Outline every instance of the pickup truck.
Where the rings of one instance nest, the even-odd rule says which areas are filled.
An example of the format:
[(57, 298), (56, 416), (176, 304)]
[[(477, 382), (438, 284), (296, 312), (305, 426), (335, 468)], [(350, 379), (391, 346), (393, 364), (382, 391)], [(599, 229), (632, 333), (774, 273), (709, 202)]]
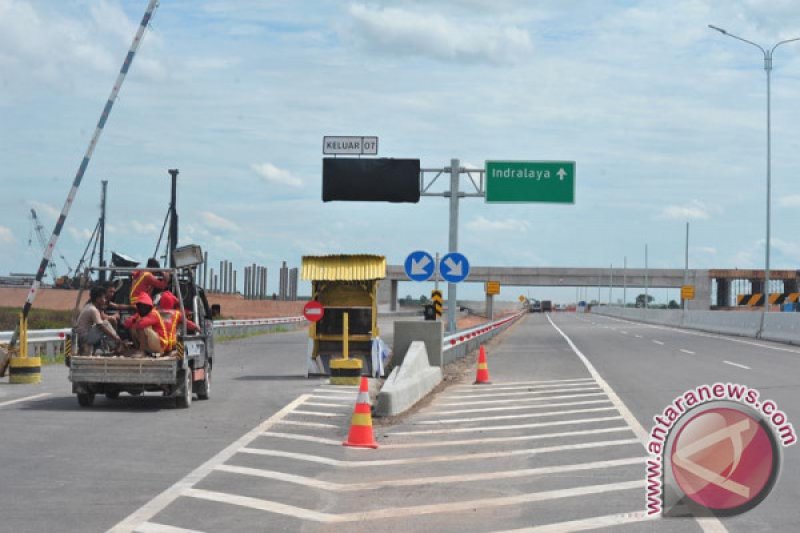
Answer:
[[(109, 399), (117, 399), (122, 391), (135, 396), (148, 392), (160, 392), (165, 396), (174, 398), (177, 408), (189, 408), (195, 392), (201, 401), (209, 398), (214, 357), (214, 344), (212, 314), (203, 290), (195, 283), (192, 269), (157, 269), (109, 267), (87, 269), (86, 279), (91, 279), (89, 271), (107, 270), (111, 272), (112, 279), (123, 283), (115, 298), (115, 303), (127, 303), (129, 299), (130, 276), (135, 269), (171, 273), (171, 290), (178, 298), (181, 313), (185, 316), (187, 310), (192, 311), (190, 316), (200, 329), (196, 334), (189, 334), (184, 323), (178, 334), (176, 350), (158, 357), (147, 356), (139, 358), (117, 355), (111, 351), (96, 351), (91, 355), (82, 355), (77, 342), (78, 337), (75, 328), (78, 315), (86, 296), (85, 285), (80, 291), (73, 317), (73, 328), (68, 338), (65, 363), (69, 370), (69, 377), (80, 406), (89, 407), (93, 404), (96, 394), (103, 394)], [(123, 339), (128, 336), (128, 332), (120, 324), (117, 331)], [(120, 323), (133, 311), (126, 311), (121, 317)]]

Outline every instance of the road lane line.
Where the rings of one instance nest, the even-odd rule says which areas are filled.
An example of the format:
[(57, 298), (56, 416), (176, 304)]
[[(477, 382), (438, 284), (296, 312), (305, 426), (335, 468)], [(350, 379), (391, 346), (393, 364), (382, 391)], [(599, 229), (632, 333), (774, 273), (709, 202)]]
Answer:
[(741, 364), (725, 360), (724, 359), (723, 363), (737, 367), (748, 370), (751, 370), (751, 367)]
[(330, 439), (322, 437), (300, 434), (269, 431), (264, 431), (261, 436), (266, 437), (273, 437), (294, 440), (317, 443), (342, 447), (342, 441), (340, 440)]
[(681, 352), (691, 355), (695, 355), (695, 352), (688, 350), (684, 349), (680, 349)]
[(462, 512), (505, 506), (509, 506), (565, 498), (644, 488), (645, 484), (644, 479), (624, 482), (586, 486), (510, 496), (437, 504), (433, 504), (405, 507), (396, 507), (335, 515), (261, 499), (198, 489), (187, 489), (183, 496), (230, 504), (323, 523), (337, 523), (396, 518), (434, 514)]
[(374, 490), (390, 487), (406, 487), (423, 485), (473, 482), (504, 479), (510, 479), (533, 476), (604, 469), (641, 464), (645, 463), (648, 458), (642, 456), (611, 460), (544, 467), (487, 472), (479, 473), (383, 480), (374, 482), (354, 483), (341, 483), (325, 481), (312, 477), (304, 476), (269, 470), (231, 465), (219, 465), (215, 470), (229, 473), (282, 481), (316, 489), (337, 492), (348, 492)]
[(637, 338), (641, 338), (640, 339), (644, 337), (641, 335), (635, 334), (636, 339)]
[(643, 511), (628, 513), (622, 513), (563, 522), (525, 528), (501, 531), (495, 533), (567, 533), (590, 530), (628, 524), (661, 519), (661, 515), (649, 515)]
[(454, 397), (460, 397), (466, 394), (474, 394), (478, 393), (488, 395), (492, 395), (498, 391), (545, 391), (549, 389), (556, 389), (560, 387), (567, 387), (571, 388), (585, 386), (592, 384), (591, 380), (582, 382), (535, 385), (497, 386), (490, 388), (480, 385), (476, 385), (470, 390), (463, 389), (459, 391), (447, 391), (443, 396)]
[(490, 431), (499, 431), (523, 429), (579, 424), (609, 421), (622, 419), (623, 416), (614, 416), (590, 418), (538, 423), (483, 427), (478, 429), (474, 428), (455, 428), (424, 430), (391, 432), (385, 434), (390, 436), (399, 435), (425, 435), (436, 434), (459, 433), (474, 433), (477, 431), (484, 433)]
[(628, 335), (628, 332), (623, 330), (620, 330), (620, 333), (624, 335)]
[(584, 391), (597, 390), (599, 387), (595, 385), (584, 384), (566, 388), (553, 389), (536, 391), (508, 392), (503, 392), (495, 394), (488, 393), (484, 394), (452, 395), (447, 395), (443, 396), (444, 399), (453, 400), (485, 398), (507, 397), (516, 396), (525, 396), (547, 394), (566, 392), (579, 392)]
[(324, 395), (310, 394), (308, 397), (311, 399), (322, 399), (326, 401), (338, 401), (342, 403), (336, 405), (340, 405), (353, 404), (356, 396), (348, 397), (340, 397), (328, 395)]
[(512, 456), (527, 455), (535, 455), (548, 453), (638, 444), (640, 442), (635, 438), (613, 440), (561, 445), (547, 447), (464, 454), (405, 458), (400, 459), (360, 460), (355, 461), (334, 459), (326, 456), (267, 449), (245, 447), (240, 449), (239, 453), (298, 460), (308, 462), (343, 468), (360, 468), (382, 466), (394, 466), (401, 465), (459, 461), (468, 461), (482, 459), (504, 458)]
[[(607, 382), (603, 378), (588, 359), (577, 347), (574, 343), (553, 321), (548, 315), (547, 317), (549, 322), (564, 339), (573, 351), (585, 365), (590, 373), (616, 406), (624, 419), (632, 429), (639, 439), (642, 446), (646, 448), (649, 437), (648, 433), (637, 419)], [(716, 518), (713, 517), (709, 518), (695, 518), (698, 524), (706, 533), (719, 532), (727, 532), (727, 528)]]
[(43, 398), (51, 395), (51, 393), (42, 393), (29, 396), (3, 402), (0, 402), (0, 407), (3, 407), (27, 401), (31, 401)]
[(307, 399), (309, 395), (301, 395), (272, 416), (244, 435), (187, 475), (121, 521), (110, 529), (108, 533), (131, 533), (138, 525), (148, 521), (178, 498), (184, 490), (188, 490), (214, 470), (215, 467), (226, 462), (242, 448), (249, 444)]
[(203, 533), (202, 531), (193, 529), (188, 529), (152, 522), (145, 522), (137, 527), (135, 531), (138, 533)]
[(415, 422), (414, 425), (428, 425), (451, 424), (468, 423), (484, 421), (505, 420), (559, 416), (570, 414), (587, 413), (615, 410), (616, 406), (612, 406), (592, 408), (564, 410), (552, 411), (553, 412), (534, 413), (497, 416), (471, 417), (467, 418), (445, 419), (427, 420)]
[(652, 342), (658, 345), (664, 345), (664, 342), (657, 340), (652, 340)]
[(311, 392), (315, 394), (323, 393), (324, 396), (330, 395), (331, 398), (346, 397), (348, 398), (357, 396), (357, 393), (353, 391), (342, 391), (331, 389), (327, 389), (317, 388)]
[[(577, 378), (553, 380), (522, 381), (512, 382), (499, 382), (491, 384), (484, 384), (480, 386), (483, 388), (490, 389), (498, 387), (526, 385), (553, 384), (572, 382), (593, 381), (593, 378), (589, 377), (587, 378)], [(456, 385), (450, 388), (452, 390), (467, 389), (475, 389), (476, 385)]]
[(531, 405), (496, 407), (439, 411), (434, 411), (425, 413), (426, 416), (435, 416), (461, 414), (484, 412), (521, 410), (536, 409), (547, 407), (552, 407), (597, 404), (611, 402), (607, 399), (574, 402), (554, 403), (547, 403)]
[[(530, 435), (531, 434), (506, 437), (494, 437), (470, 439), (458, 440), (442, 440), (392, 444), (381, 444), (381, 449), (401, 449), (425, 447), (434, 447), (472, 445), (483, 445), (493, 443), (504, 443), (531, 440), (535, 440), (570, 437), (604, 433), (621, 432), (631, 432), (630, 428), (626, 425), (616, 427), (554, 433), (549, 433)], [(341, 445), (337, 440), (336, 445)]]
[(430, 406), (436, 409), (444, 407), (463, 407), (471, 405), (514, 404), (533, 402), (546, 402), (553, 399), (574, 398), (581, 398), (599, 396), (605, 396), (604, 392), (583, 392), (579, 394), (565, 395), (547, 396), (528, 398), (515, 398), (499, 400), (483, 400), (448, 402), (442, 402), (434, 400)]
[(318, 412), (300, 410), (295, 410), (291, 414), (314, 416), (325, 417), (340, 417), (347, 416), (343, 413)]
[(338, 428), (339, 426), (331, 424), (317, 423), (312, 422), (296, 421), (292, 421), (283, 419), (277, 422), (281, 424), (298, 426), (320, 428)]
[(348, 404), (338, 404), (330, 403), (318, 402), (308, 401), (303, 404), (303, 406), (329, 407), (342, 407)]

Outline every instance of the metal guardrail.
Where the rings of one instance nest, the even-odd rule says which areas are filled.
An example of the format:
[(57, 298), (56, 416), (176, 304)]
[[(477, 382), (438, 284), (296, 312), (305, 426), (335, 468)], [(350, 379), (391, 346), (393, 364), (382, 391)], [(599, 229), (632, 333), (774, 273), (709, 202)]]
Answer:
[(526, 314), (524, 310), (513, 315), (458, 332), (444, 337), (442, 347), (442, 355), (444, 363), (448, 363), (466, 355), (476, 349), (481, 345), (501, 332), (517, 320)]
[[(293, 328), (307, 321), (302, 315), (295, 317), (286, 317), (236, 320), (219, 320), (214, 322), (214, 330), (216, 334), (227, 336), (240, 336), (255, 333), (273, 331), (286, 326)], [(70, 327), (60, 329), (28, 330), (28, 340), (29, 354), (33, 356), (47, 357), (52, 358), (64, 352), (64, 345), (67, 334), (71, 332)], [(0, 335), (0, 344), (9, 342), (13, 333), (12, 331), (2, 331)]]

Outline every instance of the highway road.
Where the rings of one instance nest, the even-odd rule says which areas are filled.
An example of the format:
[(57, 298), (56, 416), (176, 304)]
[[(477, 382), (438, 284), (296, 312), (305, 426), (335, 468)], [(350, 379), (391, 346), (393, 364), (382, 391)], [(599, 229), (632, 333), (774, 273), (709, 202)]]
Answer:
[(559, 313), (551, 315), (529, 315), (487, 346), (492, 385), (473, 387), (470, 377), (444, 390), (418, 411), (395, 424), (375, 426), (379, 450), (356, 450), (339, 445), (347, 430), (356, 390), (298, 377), (304, 368), (305, 332), (271, 334), (219, 344), (211, 401), (196, 401), (188, 411), (175, 409), (160, 397), (99, 399), (92, 409), (81, 409), (70, 393), (64, 367), (45, 367), (42, 386), (0, 385), (0, 531), (241, 531), (574, 531), (604, 527), (625, 531), (789, 531), (797, 529), (800, 458), (794, 446), (786, 449), (779, 484), (762, 504), (741, 516), (699, 523), (692, 519), (646, 520), (643, 430), (677, 395), (701, 384), (728, 381), (750, 385), (776, 401), (792, 422), (800, 413), (797, 372), (800, 348), (644, 325), (597, 316)]

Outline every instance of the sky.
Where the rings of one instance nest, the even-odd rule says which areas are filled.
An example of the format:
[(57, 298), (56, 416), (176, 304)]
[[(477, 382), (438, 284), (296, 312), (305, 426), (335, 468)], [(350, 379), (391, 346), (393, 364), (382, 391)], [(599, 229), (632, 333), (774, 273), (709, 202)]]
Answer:
[[(565, 160), (577, 162), (576, 204), (487, 204), (480, 198), (464, 198), (459, 213), (459, 250), (476, 266), (577, 267), (643, 266), (646, 243), (652, 268), (683, 268), (686, 221), (691, 222), (690, 268), (763, 268), (765, 245), (766, 142), (766, 77), (760, 50), (707, 28), (708, 23), (765, 46), (800, 35), (800, 11), (792, 0), (735, 0), (617, 1), (407, 0), (379, 1), (161, 0), (96, 149), (59, 242), (56, 265), (59, 275), (76, 264), (99, 217), (100, 180), (109, 180), (106, 248), (143, 260), (153, 254), (169, 202), (169, 168), (179, 168), (180, 242), (201, 244), (212, 266), (229, 259), (239, 271), (252, 262), (269, 268), (268, 291), (277, 291), (279, 265), (299, 266), (303, 255), (363, 253), (384, 254), (390, 264), (401, 264), (411, 251), (448, 252), (448, 207), (446, 198), (424, 196), (418, 204), (321, 202), (322, 137), (326, 135), (377, 135), (380, 157), (420, 158), (423, 168), (441, 168), (457, 157), (465, 167), (480, 169), (487, 160)], [(148, 1), (144, 0), (0, 0), (0, 274), (36, 271), (42, 256), (28, 213), (35, 208), (49, 237)], [(772, 75), (772, 268), (798, 269), (800, 212), (800, 105), (800, 43), (787, 43), (776, 50)], [(501, 297), (574, 298), (575, 289), (503, 288)], [(400, 295), (429, 293), (431, 284), (401, 283)], [(464, 283), (458, 296), (481, 299), (483, 285)], [(656, 298), (676, 298), (677, 292), (660, 291)]]

